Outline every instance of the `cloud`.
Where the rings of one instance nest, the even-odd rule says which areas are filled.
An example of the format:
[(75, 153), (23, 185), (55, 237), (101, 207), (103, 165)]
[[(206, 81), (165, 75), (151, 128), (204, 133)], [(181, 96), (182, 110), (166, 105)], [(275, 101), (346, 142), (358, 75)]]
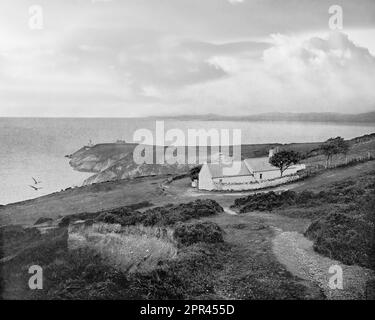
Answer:
[[(371, 110), (375, 104), (373, 89), (374, 77), (374, 57), (364, 48), (360, 47), (342, 33), (326, 37), (306, 37), (306, 31), (327, 30), (328, 13), (325, 1), (300, 0), (298, 9), (293, 1), (281, 2), (277, 0), (261, 1), (197, 0), (161, 1), (136, 0), (112, 1), (102, 4), (85, 1), (50, 2), (43, 4), (45, 15), (45, 28), (39, 32), (27, 31), (28, 0), (19, 0), (15, 8), (14, 1), (5, 0), (0, 3), (0, 94), (1, 103), (0, 115), (62, 115), (115, 116), (144, 115), (159, 113), (201, 113), (248, 114), (269, 111), (331, 111), (354, 112)], [(363, 5), (359, 6), (347, 0), (342, 0), (345, 12), (345, 26), (365, 27), (369, 34), (359, 42), (365, 46), (374, 42), (373, 0), (361, 0)], [(268, 34), (280, 32), (271, 39)], [(298, 38), (290, 37), (297, 32)]]
[(231, 4), (237, 4), (242, 3), (245, 1), (243, 0), (226, 0)]
[(195, 84), (183, 89), (174, 95), (174, 99), (183, 104), (197, 106), (196, 111), (204, 109), (205, 111), (226, 114), (247, 114), (274, 111), (309, 112), (365, 112), (373, 109), (375, 105), (375, 93), (372, 86), (375, 81), (375, 59), (367, 49), (357, 46), (344, 33), (332, 33), (326, 38), (313, 38), (303, 41), (280, 35), (274, 35), (274, 45), (270, 48), (265, 50), (260, 60), (246, 55), (234, 56), (226, 56), (222, 55), (211, 57), (210, 63), (225, 71), (229, 75), (224, 78), (202, 84)]

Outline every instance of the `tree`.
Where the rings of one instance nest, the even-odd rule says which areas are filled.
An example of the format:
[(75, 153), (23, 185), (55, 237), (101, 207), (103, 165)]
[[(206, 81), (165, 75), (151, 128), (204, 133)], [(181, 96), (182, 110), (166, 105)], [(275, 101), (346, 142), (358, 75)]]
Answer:
[(190, 177), (192, 181), (197, 180), (199, 176), (199, 173), (202, 167), (201, 165), (194, 167), (191, 169), (190, 170)]
[(283, 150), (279, 152), (278, 152), (272, 156), (269, 160), (269, 163), (274, 166), (280, 169), (281, 178), (282, 177), (285, 170), (289, 168), (291, 166), (298, 163), (300, 161), (301, 157), (299, 153), (292, 150), (288, 151), (287, 150)]
[(335, 138), (331, 138), (329, 139), (320, 146), (320, 148), (323, 153), (326, 157), (326, 168), (328, 168), (331, 161), (334, 155), (339, 154), (341, 153), (346, 155), (349, 149), (349, 145), (347, 141), (346, 141), (341, 137), (337, 137)]

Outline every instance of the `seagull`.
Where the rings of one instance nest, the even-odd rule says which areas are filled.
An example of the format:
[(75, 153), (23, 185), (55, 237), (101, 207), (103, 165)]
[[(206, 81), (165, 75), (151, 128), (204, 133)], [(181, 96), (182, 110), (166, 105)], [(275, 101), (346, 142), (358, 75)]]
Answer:
[(37, 187), (30, 185), (28, 186), (32, 188), (36, 191), (38, 191), (39, 190), (43, 188), (41, 187)]
[(32, 178), (34, 182), (34, 184), (38, 184), (42, 182), (43, 181), (40, 181), (36, 180), (33, 176)]

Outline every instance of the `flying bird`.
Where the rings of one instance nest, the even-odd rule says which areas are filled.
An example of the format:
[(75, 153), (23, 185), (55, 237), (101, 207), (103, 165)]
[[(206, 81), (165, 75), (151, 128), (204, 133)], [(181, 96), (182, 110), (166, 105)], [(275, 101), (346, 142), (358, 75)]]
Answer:
[(39, 190), (43, 188), (41, 187), (37, 187), (30, 185), (28, 186), (32, 188), (36, 191), (38, 191)]

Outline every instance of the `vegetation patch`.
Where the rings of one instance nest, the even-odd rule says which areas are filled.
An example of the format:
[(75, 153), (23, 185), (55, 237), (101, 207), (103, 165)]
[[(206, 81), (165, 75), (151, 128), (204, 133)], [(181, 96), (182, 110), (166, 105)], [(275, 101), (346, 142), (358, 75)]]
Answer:
[(38, 225), (48, 223), (50, 223), (54, 220), (51, 218), (42, 217), (40, 218), (36, 221), (34, 225)]
[(18, 225), (10, 225), (8, 226), (4, 226), (0, 227), (0, 259), (4, 258), (10, 255), (13, 255), (20, 250), (24, 248), (25, 245), (34, 241), (38, 241), (42, 239), (42, 236), (37, 228), (24, 228)]
[[(363, 205), (362, 210), (347, 213), (337, 212), (332, 212), (327, 215), (316, 220), (310, 225), (305, 235), (314, 241), (314, 250), (331, 258), (339, 260), (349, 265), (356, 264), (366, 267), (375, 269), (375, 215), (374, 211), (375, 203), (375, 198), (370, 198), (369, 198), (366, 204)], [(372, 196), (375, 197), (375, 192)]]
[(179, 222), (184, 222), (193, 219), (197, 219), (217, 214), (223, 212), (223, 208), (215, 201), (207, 199), (208, 200), (197, 200), (193, 202), (182, 204), (176, 204), (178, 205), (171, 204), (161, 207), (149, 209), (143, 212), (122, 209), (116, 210), (112, 210), (109, 212), (104, 212), (98, 216), (96, 220), (107, 223), (116, 223), (123, 226), (141, 224), (145, 226), (171, 226)]
[(123, 227), (117, 224), (96, 223), (89, 225), (85, 223), (81, 223), (69, 227), (69, 249), (84, 248), (89, 248), (98, 253), (112, 266), (123, 271), (128, 272), (141, 271), (146, 272), (153, 269), (162, 261), (174, 258), (177, 253), (177, 249), (176, 242), (173, 237), (173, 231), (166, 228), (150, 227), (145, 227), (140, 225)]
[(271, 211), (276, 209), (295, 208), (318, 208), (325, 205), (334, 204), (361, 207), (361, 202), (367, 195), (375, 190), (375, 171), (371, 171), (368, 175), (359, 177), (358, 179), (348, 179), (328, 185), (325, 190), (319, 192), (305, 191), (299, 193), (292, 191), (286, 191), (279, 193), (273, 192), (259, 193), (236, 199), (231, 207), (237, 209), (242, 213), (253, 211)]
[(254, 194), (244, 198), (236, 199), (233, 207), (241, 213), (253, 211), (273, 211), (277, 209), (277, 213), (295, 218), (308, 218), (314, 220), (304, 235), (314, 241), (314, 249), (324, 255), (350, 265), (356, 264), (362, 266), (375, 269), (375, 231), (374, 227), (375, 217), (375, 171), (371, 171), (354, 179), (349, 178), (328, 185), (322, 190), (318, 192), (306, 191), (301, 192), (287, 191), (279, 193), (271, 192)]
[[(213, 200), (198, 200), (190, 203), (176, 205), (172, 204), (142, 212), (126, 207), (93, 214), (87, 213), (71, 216), (55, 230), (43, 235), (34, 227), (35, 234), (31, 239), (22, 227), (15, 227), (11, 230), (3, 230), (4, 241), (15, 239), (9, 242), (22, 249), (18, 258), (2, 263), (2, 273), (1, 286), (3, 297), (11, 299), (185, 299), (214, 297), (214, 271), (222, 269), (225, 253), (229, 248), (223, 241), (223, 231), (214, 223), (200, 222), (184, 224), (187, 220), (213, 215), (224, 210)], [(29, 290), (28, 285), (28, 267), (34, 263), (43, 267), (43, 290)], [(82, 238), (93, 245), (78, 246), (72, 245), (72, 240), (82, 241)], [(67, 227), (61, 225), (69, 225), (69, 242)]]
[[(15, 260), (1, 265), (2, 269), (0, 287), (2, 291), (2, 298), (9, 299), (125, 299), (187, 299), (209, 297), (215, 298), (214, 293), (214, 271), (222, 269), (223, 257), (228, 250), (226, 244), (209, 244), (201, 242), (187, 247), (182, 247), (176, 259), (162, 261), (152, 270), (145, 272), (127, 272), (110, 265), (106, 259), (95, 251), (87, 247), (69, 250), (60, 241), (51, 241), (47, 251), (41, 241), (33, 247), (37, 250), (29, 251), (22, 260)], [(27, 285), (29, 276), (28, 267), (34, 263), (43, 267), (43, 290), (30, 290)]]
[[(59, 223), (59, 227), (66, 227), (71, 223), (75, 221), (95, 219), (100, 216), (107, 215), (114, 215), (118, 216), (131, 214), (133, 211), (152, 206), (153, 204), (148, 201), (141, 202), (113, 209), (100, 211), (96, 212), (84, 212), (63, 217)], [(115, 221), (111, 223), (116, 223)]]
[(179, 245), (188, 246), (199, 242), (212, 243), (220, 243), (224, 242), (223, 234), (223, 230), (215, 223), (211, 222), (196, 222), (192, 223), (187, 224), (181, 223), (177, 225), (174, 231), (174, 237), (177, 241)]

